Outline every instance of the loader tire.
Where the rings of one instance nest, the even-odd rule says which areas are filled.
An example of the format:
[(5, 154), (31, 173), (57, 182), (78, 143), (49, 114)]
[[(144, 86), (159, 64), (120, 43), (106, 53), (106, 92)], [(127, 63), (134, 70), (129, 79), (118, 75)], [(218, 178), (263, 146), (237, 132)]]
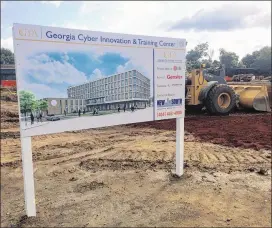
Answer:
[(215, 85), (209, 92), (205, 100), (205, 105), (208, 112), (212, 115), (227, 115), (235, 108), (236, 104), (236, 95), (233, 89), (227, 85)]

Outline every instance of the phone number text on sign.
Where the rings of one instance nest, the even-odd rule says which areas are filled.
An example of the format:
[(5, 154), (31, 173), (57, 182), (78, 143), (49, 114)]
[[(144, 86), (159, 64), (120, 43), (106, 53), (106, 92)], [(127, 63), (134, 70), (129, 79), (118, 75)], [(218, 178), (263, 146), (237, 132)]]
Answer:
[(161, 117), (174, 116), (181, 115), (182, 113), (181, 109), (180, 111), (169, 111), (157, 112), (157, 117)]

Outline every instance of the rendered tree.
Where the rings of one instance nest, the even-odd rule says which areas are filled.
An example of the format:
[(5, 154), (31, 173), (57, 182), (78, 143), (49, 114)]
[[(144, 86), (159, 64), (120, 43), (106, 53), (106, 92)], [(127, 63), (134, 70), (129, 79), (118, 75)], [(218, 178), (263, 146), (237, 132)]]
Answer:
[(28, 91), (22, 90), (19, 93), (20, 105), (20, 109), (23, 114), (24, 112), (25, 118), (25, 123), (27, 120), (27, 112), (31, 112), (36, 109), (37, 105), (36, 98), (35, 100), (35, 96), (32, 92)]
[(46, 111), (48, 109), (48, 105), (47, 101), (43, 100), (41, 100), (38, 102), (38, 106), (39, 110), (44, 111)]

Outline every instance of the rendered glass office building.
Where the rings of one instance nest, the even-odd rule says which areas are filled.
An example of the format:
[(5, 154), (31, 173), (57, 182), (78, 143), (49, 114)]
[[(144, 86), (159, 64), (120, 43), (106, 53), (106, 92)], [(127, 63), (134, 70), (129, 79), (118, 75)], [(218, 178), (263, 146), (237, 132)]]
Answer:
[(100, 110), (104, 110), (117, 109), (119, 105), (122, 109), (125, 104), (127, 108), (137, 105), (138, 108), (144, 108), (149, 105), (150, 91), (150, 79), (146, 77), (136, 70), (132, 70), (126, 72), (109, 76), (104, 78), (93, 81), (88, 82), (81, 85), (74, 86), (67, 88), (68, 98), (79, 99), (85, 99), (86, 103), (87, 111), (97, 108)]

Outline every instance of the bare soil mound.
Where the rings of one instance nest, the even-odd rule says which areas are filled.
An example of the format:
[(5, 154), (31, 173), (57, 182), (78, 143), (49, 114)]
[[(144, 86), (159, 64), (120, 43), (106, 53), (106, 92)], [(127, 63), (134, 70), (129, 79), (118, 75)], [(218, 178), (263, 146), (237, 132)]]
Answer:
[(20, 132), (19, 131), (17, 132), (1, 132), (1, 139), (15, 138), (13, 139), (17, 138), (20, 138)]
[(12, 123), (13, 125), (17, 123), (19, 123), (19, 117), (18, 113), (12, 112), (5, 110), (1, 110), (1, 129), (3, 124), (4, 126), (4, 123)]
[(2, 88), (0, 89), (1, 95), (1, 100), (4, 101), (17, 102), (18, 98), (17, 100), (17, 96), (16, 89), (12, 88), (8, 89), (9, 88)]
[[(186, 117), (185, 122), (185, 130), (191, 133), (198, 139), (203, 142), (209, 142), (223, 145), (227, 146), (236, 147), (251, 148), (257, 150), (262, 149), (266, 149), (271, 150), (271, 114), (257, 115), (225, 116), (227, 117), (205, 117), (201, 116), (197, 117)], [(148, 127), (157, 129), (168, 130), (176, 130), (176, 122), (175, 118), (170, 120), (156, 121), (129, 125), (135, 127), (139, 127), (143, 128)]]
[(18, 113), (14, 112), (11, 112), (6, 110), (2, 110), (1, 113), (1, 119), (4, 118), (17, 118), (18, 120), (16, 121), (19, 121), (18, 117), (19, 119), (19, 117)]

